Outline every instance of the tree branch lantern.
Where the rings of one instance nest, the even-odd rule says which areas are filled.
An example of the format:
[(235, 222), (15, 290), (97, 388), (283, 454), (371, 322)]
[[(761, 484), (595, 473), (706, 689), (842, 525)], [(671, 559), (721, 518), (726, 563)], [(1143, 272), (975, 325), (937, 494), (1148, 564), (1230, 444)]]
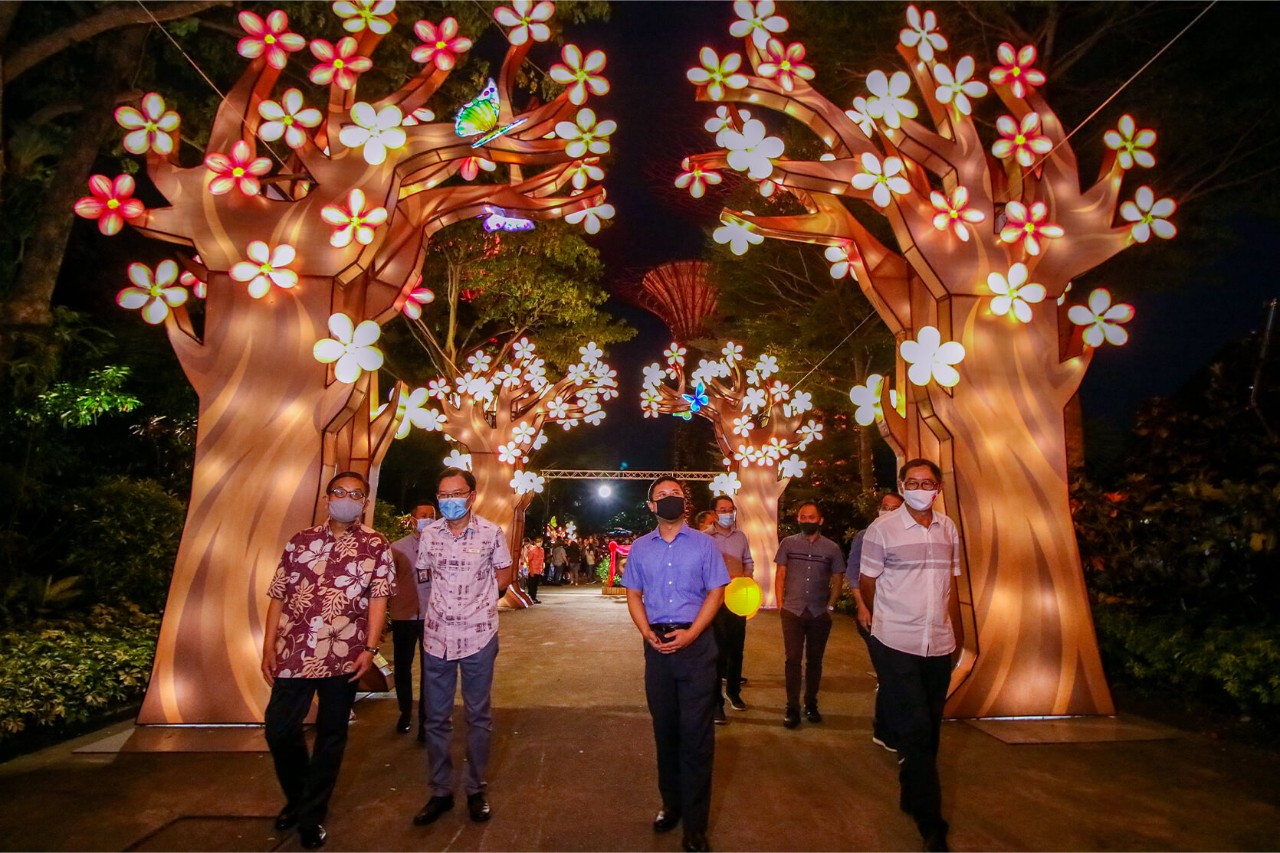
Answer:
[[(478, 494), (473, 511), (503, 525), (513, 557), (519, 556), (524, 527), (524, 513), (535, 495), (543, 491), (545, 479), (527, 467), (531, 455), (547, 443), (546, 427), (556, 425), (566, 432), (581, 425), (598, 426), (606, 416), (601, 404), (618, 397), (616, 371), (602, 360), (603, 352), (594, 342), (579, 348), (579, 361), (568, 368), (561, 379), (552, 383), (547, 377), (547, 366), (530, 340), (522, 337), (493, 356), (480, 349), (467, 358), (468, 370), (451, 379), (440, 377), (407, 394), (398, 438), (407, 436), (412, 427), (440, 432), (461, 446), (443, 460), (445, 464), (470, 470), (476, 477)], [(526, 601), (514, 590), (506, 600), (513, 607), (528, 606)]]
[[(872, 377), (852, 392), (860, 423), (876, 420), (900, 460), (919, 455), (939, 460), (945, 473), (944, 502), (963, 533), (964, 573), (960, 587), (967, 642), (952, 682), (948, 714), (964, 717), (1114, 713), (1101, 665), (1069, 510), (1063, 410), (1079, 386), (1096, 346), (1125, 343), (1132, 307), (1113, 304), (1107, 290), (1094, 290), (1084, 305), (1066, 305), (1071, 281), (1131, 245), (1177, 233), (1168, 219), (1176, 204), (1143, 185), (1122, 205), (1119, 192), (1127, 170), (1152, 167), (1154, 134), (1126, 116), (1104, 138), (1109, 149), (1098, 182), (1082, 190), (1074, 154), (1060, 121), (1038, 92), (1046, 76), (1035, 67), (1036, 49), (1002, 44), (988, 79), (1009, 114), (999, 116), (994, 144), (984, 144), (972, 115), (973, 101), (989, 93), (968, 55), (951, 66), (940, 59), (947, 46), (932, 12), (909, 6), (898, 49), (909, 71), (871, 72), (867, 92), (844, 111), (813, 89), (802, 45), (780, 40), (788, 25), (771, 3), (743, 1), (730, 33), (743, 37), (750, 75), (741, 70), (743, 55), (702, 49), (701, 66), (688, 72), (701, 101), (728, 101), (708, 124), (721, 150), (689, 158), (684, 176), (729, 168), (793, 196), (805, 213), (770, 217), (725, 209), (715, 238), (739, 254), (768, 237), (823, 245), (835, 275), (853, 277), (900, 342), (895, 377)], [(786, 159), (782, 139), (769, 135), (764, 122), (735, 104), (771, 109), (808, 126), (826, 151), (816, 160)], [(886, 218), (899, 250), (878, 241), (862, 220), (868, 213)], [(926, 126), (909, 94), (913, 81), (929, 118)]]
[(686, 376), (686, 349), (674, 342), (665, 352), (666, 365), (655, 363), (645, 367), (642, 406), (646, 418), (667, 414), (690, 420), (694, 414), (711, 421), (727, 472), (711, 481), (711, 493), (735, 495), (739, 527), (747, 535), (757, 568), (755, 578), (761, 584), (762, 599), (768, 607), (777, 604), (773, 592), (774, 558), (777, 551), (778, 501), (792, 477), (802, 477), (807, 464), (798, 456), (814, 441), (822, 438), (822, 422), (802, 417), (812, 409), (811, 396), (772, 377), (778, 372), (777, 359), (764, 353), (750, 368), (745, 368), (741, 346), (727, 341), (718, 360), (701, 359), (697, 368)]
[[(117, 112), (129, 152), (146, 156), (147, 174), (171, 206), (148, 210), (132, 198), (133, 179), (95, 176), (76, 210), (111, 235), (127, 222), (149, 236), (195, 249), (184, 276), (172, 260), (152, 269), (136, 263), (118, 302), (163, 325), (200, 402), (192, 494), (147, 696), (138, 721), (145, 723), (258, 723), (269, 692), (258, 671), (268, 582), (283, 544), (293, 532), (323, 518), (323, 485), (338, 470), (364, 471), (376, 488), (377, 469), (408, 405), (406, 387), (396, 386), (389, 405), (379, 406), (380, 325), (431, 300), (418, 275), (432, 235), (453, 222), (482, 215), (533, 220), (563, 217), (591, 230), (614, 212), (595, 181), (604, 175), (595, 164), (615, 126), (582, 106), (589, 94), (605, 93), (604, 53), (566, 45), (549, 75), (569, 87), (552, 101), (515, 113), (515, 76), (532, 47), (550, 38), (551, 1), (517, 0), (492, 12), (510, 42), (496, 82), (447, 120), (439, 121), (425, 105), (471, 45), (452, 19), (416, 22), (413, 58), (424, 67), (391, 95), (373, 103), (357, 100), (358, 78), (370, 68), (373, 49), (396, 23), (391, 0), (333, 3), (348, 35), (335, 43), (312, 39), (310, 81), (328, 89), (327, 104), (311, 108), (296, 87), (273, 94), (289, 59), (309, 42), (290, 30), (286, 12), (239, 13), (246, 34), (237, 49), (251, 64), (218, 107), (202, 166), (182, 167), (177, 157), (179, 117), (156, 92)], [(202, 328), (195, 328), (185, 309), (191, 297), (206, 299)]]

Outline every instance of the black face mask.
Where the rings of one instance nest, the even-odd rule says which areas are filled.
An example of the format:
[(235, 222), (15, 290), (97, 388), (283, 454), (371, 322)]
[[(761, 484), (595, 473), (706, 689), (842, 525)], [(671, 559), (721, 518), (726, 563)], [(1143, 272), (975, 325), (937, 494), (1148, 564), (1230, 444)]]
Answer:
[(673, 521), (680, 518), (684, 511), (685, 505), (684, 497), (679, 496), (666, 496), (655, 501), (656, 511), (658, 518), (669, 521)]
[(816, 522), (802, 522), (798, 524), (802, 533), (807, 536), (811, 536), (818, 532), (820, 528), (820, 524)]

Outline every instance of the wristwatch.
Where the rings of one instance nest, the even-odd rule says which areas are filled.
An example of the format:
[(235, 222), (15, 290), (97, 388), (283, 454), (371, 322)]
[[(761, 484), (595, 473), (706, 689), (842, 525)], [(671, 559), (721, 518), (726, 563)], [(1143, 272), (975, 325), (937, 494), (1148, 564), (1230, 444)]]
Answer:
[(379, 652), (379, 646), (364, 646), (364, 651), (374, 655), (377, 655)]

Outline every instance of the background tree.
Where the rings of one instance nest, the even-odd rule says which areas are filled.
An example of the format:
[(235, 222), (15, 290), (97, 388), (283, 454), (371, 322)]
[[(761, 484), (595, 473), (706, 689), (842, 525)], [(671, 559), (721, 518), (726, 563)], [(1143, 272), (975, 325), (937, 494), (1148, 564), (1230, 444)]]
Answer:
[[(827, 150), (815, 158), (783, 158), (784, 144), (758, 119), (727, 109), (718, 141), (727, 150), (690, 159), (693, 169), (733, 168), (756, 180), (770, 179), (795, 196), (803, 213), (762, 218), (745, 211), (725, 211), (716, 238), (739, 254), (766, 236), (824, 245), (845, 255), (863, 290), (900, 342), (895, 383), (904, 407), (900, 412), (889, 400), (890, 382), (880, 383), (882, 431), (901, 459), (919, 455), (940, 460), (946, 476), (946, 501), (963, 526), (967, 583), (962, 585), (967, 647), (953, 681), (949, 712), (962, 716), (1044, 713), (1110, 713), (1113, 708), (1098, 656), (1068, 509), (1064, 409), (1075, 393), (1094, 346), (1127, 339), (1122, 326), (1133, 314), (1100, 289), (1069, 312), (1054, 304), (1072, 280), (1135, 242), (1174, 236), (1173, 203), (1144, 186), (1121, 208), (1119, 193), (1125, 170), (1155, 165), (1150, 149), (1156, 135), (1125, 119), (1106, 139), (1110, 151), (1097, 184), (1083, 191), (1065, 129), (1037, 91), (1047, 79), (1035, 66), (1036, 48), (1002, 44), (989, 79), (1010, 115), (1000, 116), (990, 155), (977, 130), (972, 103), (989, 92), (967, 55), (952, 67), (941, 60), (947, 45), (932, 12), (910, 7), (898, 47), (911, 73), (874, 71), (867, 78), (869, 93), (844, 112), (808, 85), (815, 75), (801, 44), (775, 38), (788, 26), (767, 4), (741, 4), (733, 31), (744, 38), (751, 77), (740, 72), (743, 56), (703, 48), (700, 67), (688, 72), (703, 100), (747, 102), (787, 114), (806, 126)], [(864, 222), (867, 209), (885, 217), (899, 253)], [(908, 97), (913, 75), (932, 128), (913, 120), (920, 110)]]
[[(328, 117), (306, 106), (301, 90), (272, 91), (304, 38), (291, 32), (285, 12), (242, 13), (239, 51), (253, 62), (218, 108), (203, 165), (183, 167), (173, 138), (181, 119), (155, 93), (117, 113), (130, 151), (147, 154), (148, 175), (171, 205), (147, 210), (130, 202), (130, 181), (97, 179), (76, 209), (111, 234), (124, 218), (147, 235), (190, 246), (200, 253), (187, 291), (173, 262), (133, 265), (120, 301), (154, 323), (164, 322), (177, 355), (201, 400), (192, 500), (157, 653), (156, 669), (140, 719), (149, 722), (242, 722), (257, 719), (266, 695), (256, 671), (255, 637), (261, 633), (261, 595), (282, 540), (321, 514), (322, 484), (337, 470), (366, 471), (372, 480), (396, 426), (400, 399), (378, 408), (379, 324), (393, 318), (418, 289), (419, 271), (430, 237), (453, 221), (483, 214), (549, 218), (562, 215), (598, 216), (604, 193), (599, 187), (570, 185), (587, 152), (605, 153), (611, 126), (577, 104), (586, 82), (518, 116), (511, 107), (517, 73), (532, 45), (549, 38), (550, 3), (496, 9), (510, 40), (491, 105), (473, 105), (466, 129), (436, 118), (427, 105), (471, 43), (449, 19), (414, 25), (423, 43), (413, 54), (425, 67), (387, 97), (373, 103), (356, 99), (359, 76), (372, 66), (368, 58), (396, 20), (386, 4), (335, 4), (349, 37), (312, 41), (312, 81), (328, 87)], [(478, 155), (503, 164), (506, 182), (479, 184), (463, 167)], [(201, 324), (185, 310), (191, 293), (207, 296)], [(585, 70), (582, 52), (565, 47), (565, 62)], [(235, 687), (210, 693), (190, 686), (211, 681)], [(278, 144), (263, 158), (256, 149), (258, 138)]]
[(777, 553), (778, 501), (791, 478), (803, 476), (806, 464), (798, 455), (822, 437), (822, 422), (802, 417), (812, 409), (810, 393), (795, 391), (779, 379), (768, 380), (778, 373), (777, 358), (764, 353), (749, 368), (745, 367), (741, 346), (727, 341), (718, 360), (701, 359), (697, 368), (685, 374), (687, 349), (674, 342), (665, 352), (666, 366), (655, 362), (645, 368), (642, 407), (647, 418), (671, 414), (689, 420), (695, 414), (711, 422), (727, 473), (712, 480), (710, 493), (736, 495), (739, 528), (747, 534), (754, 556), (769, 569), (758, 577), (766, 605), (774, 603), (772, 557)]

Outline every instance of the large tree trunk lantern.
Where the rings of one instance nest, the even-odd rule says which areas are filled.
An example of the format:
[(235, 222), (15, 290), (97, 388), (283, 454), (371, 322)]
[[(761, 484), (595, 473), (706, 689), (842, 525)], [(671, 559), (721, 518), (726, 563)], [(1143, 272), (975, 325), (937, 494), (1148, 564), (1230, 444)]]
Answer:
[(734, 495), (738, 514), (738, 525), (748, 537), (764, 604), (775, 606), (773, 584), (777, 547), (778, 501), (792, 477), (802, 476), (807, 464), (799, 456), (813, 441), (822, 439), (822, 422), (802, 416), (812, 409), (810, 393), (793, 389), (774, 376), (779, 371), (776, 358), (764, 353), (749, 368), (745, 366), (741, 346), (727, 341), (718, 360), (701, 359), (697, 368), (685, 376), (687, 349), (674, 342), (664, 353), (666, 364), (653, 363), (645, 368), (641, 403), (646, 418), (669, 414), (689, 420), (695, 414), (711, 421), (727, 472), (711, 480), (711, 493)]
[[(237, 47), (250, 66), (218, 108), (203, 164), (184, 169), (176, 155), (179, 118), (155, 92), (117, 113), (129, 152), (146, 155), (147, 174), (171, 206), (146, 211), (132, 195), (132, 178), (95, 176), (76, 212), (97, 220), (104, 234), (116, 233), (125, 221), (152, 237), (192, 248), (200, 257), (179, 280), (177, 264), (133, 265), (119, 303), (166, 327), (174, 350), (199, 396), (199, 422), (192, 498), (140, 723), (240, 723), (260, 721), (269, 690), (258, 673), (266, 586), (287, 536), (322, 518), (323, 484), (337, 471), (375, 473), (415, 394), (399, 384), (383, 404), (377, 386), (379, 328), (402, 311), (413, 316), (431, 296), (418, 277), (432, 234), (455, 221), (482, 215), (532, 220), (564, 217), (594, 230), (611, 215), (593, 158), (608, 151), (614, 124), (581, 107), (589, 93), (604, 94), (603, 54), (567, 45), (549, 74), (569, 87), (554, 100), (517, 115), (512, 107), (516, 76), (534, 43), (548, 40), (553, 3), (519, 0), (493, 10), (510, 43), (496, 82), (454, 116), (435, 117), (425, 106), (472, 43), (451, 19), (417, 22), (414, 57), (424, 68), (390, 96), (372, 103), (357, 100), (357, 79), (373, 65), (368, 58), (396, 21), (390, 0), (333, 4), (349, 35), (335, 43), (312, 40), (310, 80), (328, 88), (328, 105), (310, 109), (297, 88), (274, 92), (289, 58), (309, 43), (290, 30), (286, 12), (239, 14), (246, 34)], [(202, 328), (192, 324), (184, 306), (192, 295), (206, 299)]]
[[(1119, 195), (1126, 170), (1155, 165), (1149, 149), (1156, 136), (1126, 116), (1105, 137), (1109, 149), (1098, 182), (1082, 191), (1075, 156), (1060, 122), (1036, 89), (1046, 83), (1033, 46), (1002, 45), (988, 79), (1008, 113), (998, 117), (994, 144), (984, 144), (972, 114), (975, 101), (989, 92), (968, 55), (949, 65), (934, 13), (909, 7), (898, 50), (910, 70), (867, 76), (868, 93), (845, 111), (815, 91), (802, 44), (785, 42), (786, 20), (767, 2), (734, 4), (742, 14), (730, 32), (743, 37), (750, 74), (742, 72), (742, 54), (702, 49), (701, 66), (688, 72), (701, 100), (749, 105), (718, 107), (712, 128), (719, 151), (690, 158), (676, 185), (696, 186), (726, 166), (762, 183), (762, 190), (789, 192), (806, 212), (786, 217), (724, 209), (715, 237), (738, 254), (767, 237), (822, 245), (836, 275), (853, 277), (900, 342), (895, 377), (869, 377), (851, 393), (863, 424), (875, 419), (900, 460), (921, 455), (939, 461), (945, 473), (944, 504), (962, 530), (964, 573), (960, 587), (967, 637), (946, 710), (954, 716), (1109, 714), (1115, 710), (1101, 666), (1068, 505), (1064, 409), (1080, 384), (1095, 346), (1124, 343), (1132, 310), (1099, 288), (1081, 305), (1065, 305), (1071, 281), (1134, 243), (1174, 236), (1173, 203), (1143, 186), (1123, 205)], [(782, 141), (761, 122), (767, 108), (811, 129), (823, 153), (815, 160), (787, 159)], [(866, 217), (885, 217), (898, 250), (876, 239)], [(927, 127), (909, 91), (913, 80), (927, 113)]]

